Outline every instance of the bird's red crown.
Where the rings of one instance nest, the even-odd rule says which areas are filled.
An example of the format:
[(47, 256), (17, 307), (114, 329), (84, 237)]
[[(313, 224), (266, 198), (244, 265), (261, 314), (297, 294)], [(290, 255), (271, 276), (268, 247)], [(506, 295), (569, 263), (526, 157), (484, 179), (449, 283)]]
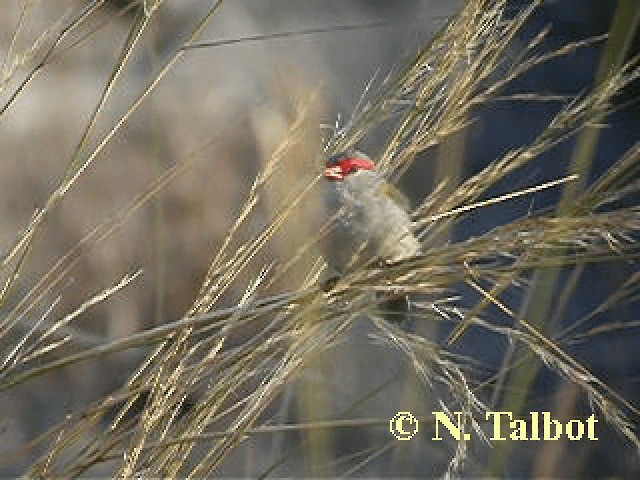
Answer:
[(362, 170), (375, 170), (375, 165), (371, 159), (366, 155), (359, 152), (348, 152), (335, 155), (328, 160), (325, 166), (325, 171), (324, 175), (328, 180), (335, 181), (342, 181), (349, 174)]

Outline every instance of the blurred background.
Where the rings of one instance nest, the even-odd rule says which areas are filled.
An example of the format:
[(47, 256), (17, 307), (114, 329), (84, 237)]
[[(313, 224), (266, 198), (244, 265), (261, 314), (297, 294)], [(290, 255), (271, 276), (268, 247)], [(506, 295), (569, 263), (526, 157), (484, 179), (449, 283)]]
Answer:
[[(225, 2), (201, 36), (201, 40), (221, 40), (309, 28), (364, 25), (359, 29), (188, 50), (108, 144), (44, 223), (20, 278), (1, 310), (9, 311), (51, 266), (99, 223), (118, 214), (161, 173), (181, 159), (194, 159), (191, 167), (130, 217), (109, 237), (91, 248), (56, 292), (51, 292), (31, 315), (38, 317), (61, 294), (54, 316), (62, 316), (127, 273), (143, 271), (134, 283), (72, 324), (85, 346), (92, 346), (180, 318), (193, 302), (211, 259), (236, 216), (256, 173), (285, 137), (298, 100), (312, 97), (315, 122), (306, 129), (309, 143), (320, 145), (323, 125), (345, 124), (371, 78), (380, 78), (403, 65), (461, 5), (457, 0), (306, 0), (302, 2), (271, 0), (259, 2)], [(54, 56), (5, 112), (0, 122), (0, 253), (8, 250), (37, 209), (42, 207), (64, 173), (127, 36), (133, 10), (126, 10), (130, 2), (113, 0), (92, 16), (84, 33), (97, 30), (72, 47), (79, 34), (62, 45), (64, 54)], [(0, 395), (0, 458), (121, 384), (145, 353), (136, 350), (85, 362), (35, 380)], [(399, 184), (415, 204), (430, 190), (438, 177), (466, 178), (514, 147), (532, 140), (559, 107), (558, 103), (497, 103), (478, 108), (475, 124), (433, 152), (425, 152)], [(209, 8), (209, 1), (166, 1), (98, 119), (86, 151), (92, 150), (186, 39), (195, 22)], [(5, 59), (0, 94), (2, 105), (49, 48), (70, 17), (83, 7), (80, 0), (5, 2), (0, 20), (0, 50)], [(516, 452), (509, 471), (514, 475), (621, 475), (640, 472), (637, 458), (615, 432), (597, 444), (573, 446), (569, 457), (544, 445)], [(551, 24), (551, 32), (541, 51), (608, 31), (617, 3), (588, 0), (546, 1), (511, 47), (514, 59), (541, 27)], [(573, 353), (629, 400), (639, 398), (640, 363), (634, 353), (639, 339), (637, 330), (631, 334), (616, 333), (578, 346)], [(580, 50), (536, 69), (512, 86), (513, 90), (574, 95), (591, 87), (602, 49), (598, 46)], [(637, 84), (618, 99), (621, 109), (610, 118), (598, 141), (594, 177), (640, 139), (639, 88)], [(582, 276), (583, 286), (568, 309), (567, 323), (589, 311), (638, 266), (622, 262), (591, 268)], [(489, 196), (562, 176), (574, 145), (568, 141), (525, 170), (495, 186)], [(530, 197), (470, 214), (451, 234), (452, 241), (464, 239), (524, 215), (532, 205)], [(497, 368), (501, 357), (491, 338), (471, 330), (457, 349)], [(542, 374), (533, 389), (544, 401), (537, 406), (556, 409), (576, 393), (562, 388), (556, 396), (544, 396), (558, 385)], [(362, 348), (362, 366), (381, 360), (355, 340), (336, 353), (331, 371), (340, 370), (340, 360)], [(377, 374), (361, 369), (334, 375), (331, 393), (347, 382), (369, 383)], [(372, 472), (382, 475), (415, 474), (415, 460), (374, 465)], [(0, 466), (2, 476), (13, 476), (28, 466), (29, 455)], [(375, 155), (385, 138), (365, 138), (360, 147)], [(536, 208), (557, 202), (556, 192), (535, 195)], [(637, 318), (637, 310), (628, 306), (612, 313), (616, 320)], [(277, 255), (288, 245), (276, 242), (264, 256)], [(299, 158), (299, 169), (318, 169), (311, 159)], [(636, 34), (630, 52), (640, 52), (640, 39)], [(514, 11), (528, 2), (514, 1), (509, 8)], [(269, 441), (265, 441), (263, 454), (269, 458)], [(242, 291), (228, 293), (231, 303)], [(13, 33), (22, 23), (21, 34), (13, 40)], [(286, 187), (288, 172), (278, 179)], [(383, 20), (384, 26), (365, 26)], [(14, 58), (9, 52), (25, 52)]]

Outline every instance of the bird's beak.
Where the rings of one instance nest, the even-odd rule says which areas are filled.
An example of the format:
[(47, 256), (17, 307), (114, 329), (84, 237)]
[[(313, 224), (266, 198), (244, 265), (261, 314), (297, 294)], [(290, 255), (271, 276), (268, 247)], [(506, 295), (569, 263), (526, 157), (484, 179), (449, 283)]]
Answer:
[(339, 165), (335, 165), (337, 166), (326, 166), (324, 175), (327, 179), (334, 180), (342, 180), (343, 176), (341, 168)]

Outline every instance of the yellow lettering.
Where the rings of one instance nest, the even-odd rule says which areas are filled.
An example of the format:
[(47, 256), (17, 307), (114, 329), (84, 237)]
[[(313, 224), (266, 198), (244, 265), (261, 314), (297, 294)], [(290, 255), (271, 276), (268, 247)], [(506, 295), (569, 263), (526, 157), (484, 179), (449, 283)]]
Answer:
[(535, 441), (536, 441), (540, 440), (539, 431), (539, 416), (538, 412), (530, 412), (531, 418), (531, 435), (530, 440)]
[(527, 428), (525, 420), (517, 419), (510, 422), (510, 426), (512, 429), (510, 436), (511, 440), (528, 440), (527, 435)]
[[(431, 440), (443, 440), (439, 435), (439, 424), (441, 423), (447, 428), (450, 433), (455, 439), (460, 440), (461, 436), (462, 423), (461, 412), (453, 412), (457, 419), (457, 425), (455, 425), (447, 415), (443, 412), (432, 412), (435, 416), (435, 427), (436, 435)], [(470, 434), (464, 433), (464, 440), (470, 440)]]
[[(567, 423), (566, 428), (566, 434), (570, 440), (580, 440), (584, 433), (584, 425), (581, 420), (572, 420)], [(577, 431), (578, 432), (574, 432), (572, 425), (576, 425)]]
[[(558, 440), (562, 433), (563, 428), (561, 423), (557, 420), (551, 419), (551, 415), (550, 412), (542, 412), (543, 418), (543, 436), (544, 440)], [(552, 436), (551, 429), (552, 425), (554, 428), (554, 432)]]
[(506, 440), (506, 437), (503, 437), (499, 434), (501, 433), (500, 424), (500, 416), (504, 415), (508, 416), (511, 421), (513, 415), (509, 412), (486, 412), (486, 421), (493, 417), (493, 436), (489, 439), (498, 441), (502, 440)]
[(599, 421), (595, 419), (595, 415), (593, 414), (586, 420), (587, 426), (587, 436), (589, 440), (598, 440), (598, 437), (595, 436), (595, 424)]

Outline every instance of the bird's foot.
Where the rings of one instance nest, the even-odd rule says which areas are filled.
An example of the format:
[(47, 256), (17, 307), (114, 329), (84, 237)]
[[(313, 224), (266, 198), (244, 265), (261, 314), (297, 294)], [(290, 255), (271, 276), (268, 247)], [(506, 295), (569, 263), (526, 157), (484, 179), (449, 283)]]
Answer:
[(336, 276), (332, 276), (321, 282), (321, 288), (323, 292), (327, 293), (334, 289), (340, 279), (340, 276), (334, 275)]

